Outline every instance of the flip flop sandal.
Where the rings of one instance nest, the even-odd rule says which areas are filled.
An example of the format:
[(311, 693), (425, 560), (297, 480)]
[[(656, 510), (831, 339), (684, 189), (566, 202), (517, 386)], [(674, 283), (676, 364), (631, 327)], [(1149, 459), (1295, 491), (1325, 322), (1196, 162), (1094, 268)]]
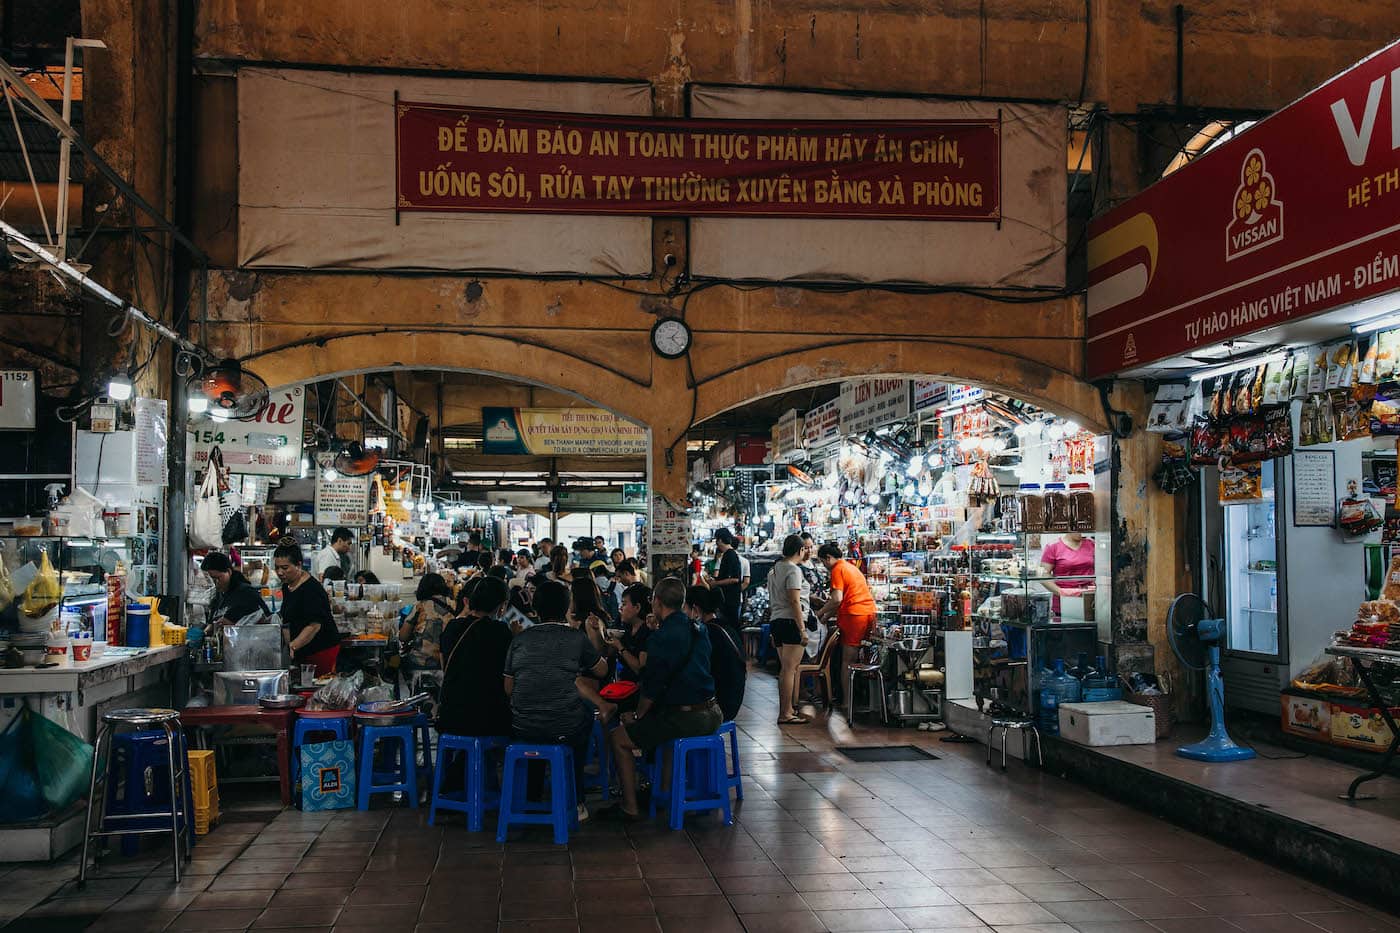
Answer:
[(809, 724), (811, 720), (799, 715), (785, 719), (779, 720), (777, 724), (781, 725), (798, 724)]

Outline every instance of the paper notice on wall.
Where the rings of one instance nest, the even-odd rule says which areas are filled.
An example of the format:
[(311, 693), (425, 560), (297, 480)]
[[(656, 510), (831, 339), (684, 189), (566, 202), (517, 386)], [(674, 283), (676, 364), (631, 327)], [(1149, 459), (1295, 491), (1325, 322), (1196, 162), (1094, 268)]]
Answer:
[(138, 398), (134, 403), (136, 462), (136, 481), (138, 485), (166, 486), (167, 482), (166, 460), (167, 456), (167, 403), (164, 399)]
[(653, 500), (649, 537), (650, 541), (649, 553), (653, 555), (664, 554), (689, 554), (692, 546), (692, 533), (689, 513), (663, 496), (655, 496)]
[(318, 474), (315, 496), (315, 524), (322, 526), (362, 527), (368, 524), (369, 476), (350, 477), (338, 476), (328, 480), (324, 474)]

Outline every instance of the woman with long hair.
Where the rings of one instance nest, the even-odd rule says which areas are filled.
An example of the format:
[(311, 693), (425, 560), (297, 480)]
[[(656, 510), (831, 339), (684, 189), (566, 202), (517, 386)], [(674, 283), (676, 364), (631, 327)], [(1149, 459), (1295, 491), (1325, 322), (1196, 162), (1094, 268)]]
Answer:
[(273, 553), (274, 570), (283, 588), (282, 620), (289, 640), (293, 664), (315, 664), (317, 676), (333, 673), (340, 650), (340, 635), (333, 618), (329, 599), (321, 583), (303, 569), (303, 554), (300, 546), (293, 538), (283, 538)]
[(416, 604), (400, 627), (398, 635), (403, 652), (403, 678), (411, 687), (414, 673), (440, 670), (442, 666), (441, 648), (443, 628), (454, 616), (450, 589), (442, 576), (436, 573), (427, 573), (420, 580), (415, 594)]

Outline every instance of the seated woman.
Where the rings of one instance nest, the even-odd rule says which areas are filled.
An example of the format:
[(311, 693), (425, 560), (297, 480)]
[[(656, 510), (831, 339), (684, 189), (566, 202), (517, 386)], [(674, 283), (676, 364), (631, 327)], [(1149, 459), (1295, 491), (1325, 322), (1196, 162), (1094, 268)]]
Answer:
[(742, 705), (746, 686), (747, 665), (744, 654), (727, 626), (722, 623), (720, 613), (723, 607), (723, 595), (715, 589), (703, 587), (690, 587), (687, 591), (686, 613), (693, 621), (703, 621), (709, 634), (711, 646), (711, 672), (715, 685), (715, 697), (725, 721), (733, 721)]
[[(582, 802), (583, 772), (595, 716), (577, 685), (584, 674), (600, 678), (607, 671), (607, 663), (588, 636), (576, 626), (569, 623), (570, 593), (568, 586), (551, 581), (541, 581), (532, 600), (539, 621), (512, 639), (503, 667), (505, 692), (510, 698), (512, 735), (525, 742), (568, 745), (573, 749), (575, 785), (579, 796), (579, 819), (588, 818)], [(531, 769), (530, 798), (538, 800), (541, 776)]]
[(446, 582), (438, 573), (427, 573), (420, 580), (415, 593), (416, 604), (399, 629), (398, 636), (402, 653), (402, 672), (405, 683), (412, 689), (415, 674), (425, 671), (439, 671), (442, 667), (441, 641), (444, 627), (453, 617), (453, 608), (450, 601), (451, 595)]
[(210, 605), (208, 617), (213, 625), (234, 624), (251, 615), (268, 615), (268, 610), (257, 589), (239, 571), (234, 569), (228, 556), (219, 552), (209, 552), (202, 561), (201, 568), (215, 584), (216, 594)]
[(501, 581), (485, 577), (473, 587), (467, 605), (462, 614), (448, 622), (442, 631), (440, 644), (443, 675), (437, 723), (438, 731), (446, 734), (477, 736), (507, 736), (511, 734), (511, 714), (509, 700), (501, 680), (512, 638), (510, 628), (499, 618), (508, 603), (508, 592)]
[(633, 584), (624, 591), (620, 604), (620, 612), (624, 630), (621, 635), (608, 635), (608, 644), (616, 653), (622, 664), (622, 669), (619, 675), (620, 680), (639, 682), (645, 662), (645, 644), (653, 628), (648, 624), (652, 595), (650, 588), (642, 584)]
[(359, 570), (354, 577), (354, 583), (362, 585), (379, 585), (381, 582), (375, 573), (367, 570)]

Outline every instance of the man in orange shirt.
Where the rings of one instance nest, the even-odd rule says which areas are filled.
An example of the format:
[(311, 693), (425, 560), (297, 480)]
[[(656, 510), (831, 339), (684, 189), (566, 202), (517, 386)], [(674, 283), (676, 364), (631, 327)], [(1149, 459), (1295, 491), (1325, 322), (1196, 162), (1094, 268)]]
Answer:
[[(819, 548), (818, 557), (831, 573), (829, 600), (818, 611), (819, 620), (828, 621), (834, 617), (839, 628), (842, 647), (842, 670), (859, 661), (860, 646), (873, 630), (876, 618), (877, 607), (864, 576), (858, 567), (843, 558), (843, 553), (837, 545), (828, 543)], [(838, 676), (836, 681), (844, 683)]]

